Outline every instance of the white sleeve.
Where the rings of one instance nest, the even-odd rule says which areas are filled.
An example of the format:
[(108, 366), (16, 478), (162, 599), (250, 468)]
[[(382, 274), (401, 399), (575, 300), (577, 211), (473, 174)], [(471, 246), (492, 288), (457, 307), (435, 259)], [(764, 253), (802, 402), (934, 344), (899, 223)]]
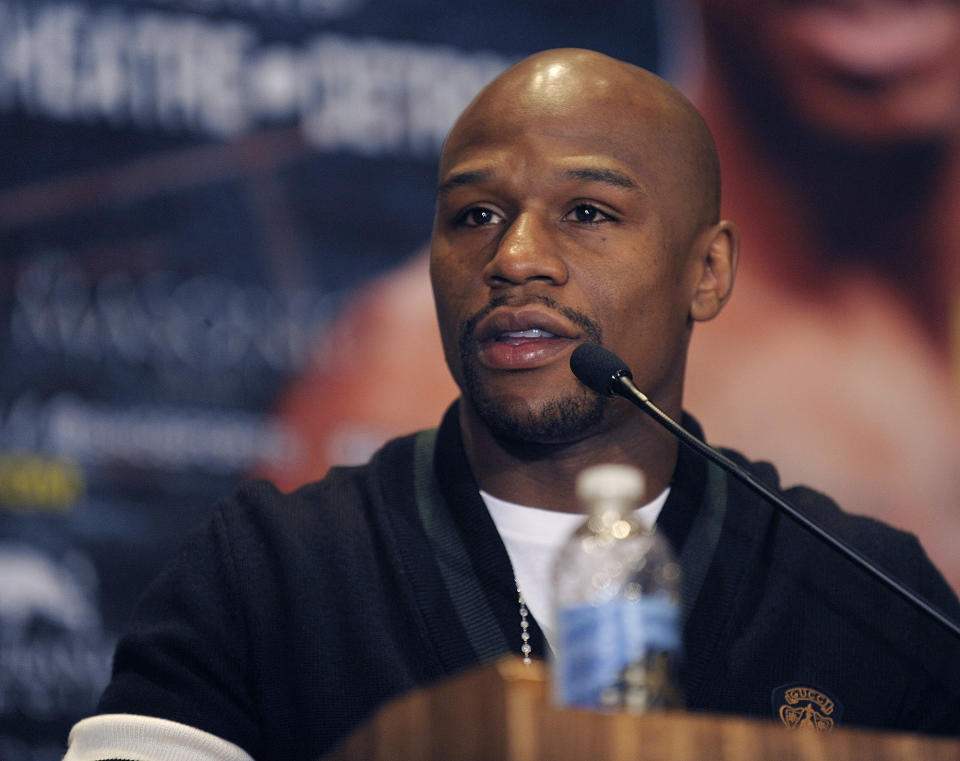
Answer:
[(217, 736), (178, 722), (152, 717), (130, 714), (105, 714), (84, 719), (74, 725), (70, 733), (68, 749), (63, 761), (103, 761), (109, 759), (122, 759), (126, 761), (253, 761), (252, 757), (240, 747)]

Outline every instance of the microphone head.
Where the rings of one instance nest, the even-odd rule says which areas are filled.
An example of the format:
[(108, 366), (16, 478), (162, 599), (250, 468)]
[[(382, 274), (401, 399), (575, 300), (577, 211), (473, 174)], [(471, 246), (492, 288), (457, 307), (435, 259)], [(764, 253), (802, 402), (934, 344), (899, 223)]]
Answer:
[(627, 366), (617, 355), (600, 345), (593, 343), (582, 343), (573, 352), (570, 359), (570, 367), (575, 376), (583, 383), (600, 395), (611, 396), (615, 394), (615, 389), (619, 387), (619, 379), (623, 377), (632, 378), (632, 374)]

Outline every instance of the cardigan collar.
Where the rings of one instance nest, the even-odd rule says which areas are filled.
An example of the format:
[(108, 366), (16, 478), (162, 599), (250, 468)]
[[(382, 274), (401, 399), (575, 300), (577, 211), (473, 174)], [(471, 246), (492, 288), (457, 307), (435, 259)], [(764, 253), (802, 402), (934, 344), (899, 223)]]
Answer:
[[(484, 660), (507, 651), (519, 652), (519, 617), (516, 587), (509, 558), (495, 525), (479, 495), (479, 488), (470, 469), (463, 445), (457, 403), (447, 410), (438, 431), (420, 435), (416, 446), (427, 453), (432, 449), (432, 484), (424, 484), (422, 468), (418, 489), (421, 517), (427, 525), (428, 534), (441, 559), (440, 568), (455, 609), (478, 659)], [(684, 586), (684, 611), (688, 614), (693, 605), (711, 558), (716, 538), (710, 528), (722, 522), (722, 514), (716, 515), (717, 509), (724, 507), (725, 483), (722, 478), (708, 478), (708, 465), (694, 453), (680, 447), (670, 495), (658, 519), (658, 526), (671, 543), (685, 568), (689, 564), (694, 572)], [(544, 657), (545, 643), (539, 626), (531, 616), (530, 634), (534, 657)], [(684, 427), (702, 439), (702, 432), (694, 418), (684, 415)], [(694, 531), (698, 516), (713, 517), (706, 527)], [(698, 539), (698, 546), (687, 545), (692, 534)], [(429, 503), (442, 501), (443, 506)]]

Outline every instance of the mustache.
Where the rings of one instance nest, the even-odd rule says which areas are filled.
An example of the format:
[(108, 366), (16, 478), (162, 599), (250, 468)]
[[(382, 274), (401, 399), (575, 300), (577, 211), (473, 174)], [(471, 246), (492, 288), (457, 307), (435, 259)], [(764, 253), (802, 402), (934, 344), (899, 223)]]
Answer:
[(469, 347), (476, 342), (474, 337), (477, 324), (496, 308), (507, 305), (520, 306), (535, 303), (541, 304), (562, 315), (581, 330), (590, 341), (602, 345), (602, 329), (600, 324), (579, 310), (563, 305), (546, 295), (538, 295), (519, 303), (511, 297), (504, 295), (493, 298), (486, 305), (462, 322), (459, 331), (459, 345), (462, 354)]

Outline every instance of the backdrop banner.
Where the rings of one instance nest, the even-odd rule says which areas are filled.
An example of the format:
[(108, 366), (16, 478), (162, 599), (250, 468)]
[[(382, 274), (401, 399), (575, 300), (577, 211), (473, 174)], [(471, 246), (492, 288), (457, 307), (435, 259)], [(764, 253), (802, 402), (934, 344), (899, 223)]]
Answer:
[[(59, 760), (72, 722), (91, 712), (108, 676), (113, 646), (140, 593), (187, 532), (246, 476), (304, 461), (302, 436), (277, 413), (287, 385), (351, 349), (351, 338), (332, 334), (335, 318), (364, 282), (401, 264), (429, 238), (437, 153), (452, 120), (478, 89), (511, 62), (540, 48), (571, 45), (595, 48), (657, 68), (657, 22), (649, 2), (632, 2), (590, 11), (578, 2), (447, 4), (422, 0), (0, 0), (0, 341), (4, 370), (0, 382), (0, 761)], [(353, 452), (367, 452), (376, 437), (347, 432), (340, 437)], [(307, 475), (321, 476), (327, 464), (317, 463)]]

